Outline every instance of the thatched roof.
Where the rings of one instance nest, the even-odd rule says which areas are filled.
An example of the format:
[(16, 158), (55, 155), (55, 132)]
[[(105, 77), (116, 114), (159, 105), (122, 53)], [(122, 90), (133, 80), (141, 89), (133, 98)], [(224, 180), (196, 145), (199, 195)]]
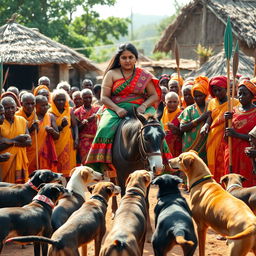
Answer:
[(88, 59), (84, 56), (68, 47), (57, 42), (47, 37), (40, 33), (35, 29), (33, 29), (26, 27), (14, 22), (10, 22), (0, 27), (0, 55), (3, 60), (3, 63), (8, 64), (33, 65), (50, 64), (50, 63), (59, 64), (68, 64), (78, 68), (84, 69), (90, 71), (95, 71), (101, 73), (102, 71)]
[[(226, 58), (224, 52), (225, 51), (223, 51), (213, 56), (197, 70), (193, 71), (186, 76), (194, 76), (192, 77), (200, 76), (215, 77), (213, 76), (225, 75), (225, 77), (227, 73), (226, 64)], [(253, 77), (254, 71), (254, 61), (252, 57), (249, 57), (240, 51), (239, 54), (239, 61), (238, 70), (237, 74), (241, 74), (242, 76), (246, 76)], [(232, 71), (232, 60), (231, 62), (231, 66), (230, 70)]]
[(168, 26), (164, 32), (161, 38), (156, 45), (154, 51), (158, 51), (169, 52), (171, 49), (171, 43), (177, 35), (179, 30), (189, 22), (189, 20), (193, 14), (193, 11), (199, 6), (205, 5), (207, 9), (211, 12), (225, 25), (227, 21), (227, 18), (230, 17), (232, 25), (233, 32), (237, 38), (248, 46), (248, 48), (256, 48), (256, 21), (256, 0), (194, 0), (189, 3), (189, 4), (182, 8), (180, 15), (176, 19), (173, 23)]

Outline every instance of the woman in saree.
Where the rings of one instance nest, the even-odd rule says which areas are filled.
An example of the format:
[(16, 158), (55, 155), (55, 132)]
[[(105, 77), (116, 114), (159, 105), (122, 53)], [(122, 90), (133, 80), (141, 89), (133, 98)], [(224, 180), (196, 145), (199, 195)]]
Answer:
[(105, 107), (101, 117), (96, 135), (94, 139), (87, 158), (85, 164), (90, 166), (102, 172), (105, 171), (109, 177), (115, 177), (116, 173), (114, 168), (112, 165), (112, 145), (115, 133), (122, 118), (126, 116), (129, 110), (132, 110), (134, 106), (140, 114), (148, 113), (155, 114), (156, 111), (153, 105), (159, 101), (161, 96), (161, 91), (158, 85), (158, 80), (153, 78), (153, 75), (143, 69), (135, 67), (136, 62), (138, 58), (138, 53), (135, 47), (131, 43), (119, 45), (118, 51), (111, 61), (105, 73), (102, 85), (101, 99)]
[[(234, 108), (233, 113), (229, 112), (225, 112), (225, 119), (232, 119), (232, 128), (226, 128), (224, 135), (232, 137), (232, 171), (243, 176), (247, 179), (243, 184), (248, 187), (256, 185), (256, 176), (253, 172), (253, 167), (252, 163), (248, 157), (245, 152), (245, 148), (250, 146), (249, 139), (249, 133), (256, 125), (256, 106), (252, 102), (256, 94), (256, 85), (248, 80), (244, 80), (239, 83), (238, 90), (238, 97), (240, 104)], [(229, 173), (229, 152), (228, 145), (226, 142), (225, 151), (225, 167), (226, 173)]]
[(66, 91), (62, 89), (56, 89), (52, 94), (52, 98), (53, 102), (49, 111), (51, 113), (55, 116), (59, 132), (59, 139), (55, 140), (55, 145), (58, 161), (57, 167), (57, 171), (61, 173), (66, 177), (69, 177), (71, 169), (73, 169), (76, 165), (76, 150), (75, 150), (78, 146), (78, 131), (76, 119), (74, 114), (72, 108), (69, 107), (69, 97)]
[(180, 129), (183, 133), (182, 140), (182, 152), (186, 152), (190, 150), (194, 150), (198, 152), (199, 156), (207, 163), (206, 150), (206, 142), (207, 136), (203, 136), (199, 133), (201, 129), (209, 115), (210, 111), (207, 111), (207, 98), (209, 93), (208, 89), (209, 83), (209, 79), (206, 77), (200, 76), (195, 78), (194, 84), (192, 87), (191, 92), (194, 99), (195, 103), (185, 108), (178, 118), (180, 122)]
[[(201, 134), (204, 136), (208, 135), (206, 146), (207, 154), (207, 160), (208, 166), (215, 180), (219, 182), (221, 177), (225, 174), (224, 161), (225, 139), (224, 141), (225, 123), (224, 113), (228, 110), (227, 91), (227, 78), (224, 76), (218, 76), (211, 79), (209, 83), (209, 92), (213, 99), (210, 100), (208, 105), (207, 110), (211, 112), (205, 123), (201, 129)], [(233, 99), (233, 106), (235, 106), (240, 102), (236, 99)]]

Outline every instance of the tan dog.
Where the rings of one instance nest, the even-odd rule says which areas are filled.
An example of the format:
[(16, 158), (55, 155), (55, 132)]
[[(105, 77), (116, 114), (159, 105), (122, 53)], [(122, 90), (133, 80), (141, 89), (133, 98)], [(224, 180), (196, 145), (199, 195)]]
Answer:
[(83, 246), (84, 247), (81, 255), (84, 256), (88, 254), (86, 248), (88, 243), (93, 240), (95, 241), (95, 256), (99, 255), (101, 242), (106, 230), (105, 223), (105, 216), (107, 209), (107, 203), (110, 197), (119, 194), (121, 189), (110, 182), (100, 182), (92, 186), (92, 195), (91, 199), (84, 203), (81, 208), (72, 214), (65, 224), (53, 233), (51, 239), (44, 237), (32, 236), (11, 238), (11, 241), (20, 242), (38, 242), (49, 243), (48, 256), (79, 256), (78, 247)]
[(106, 238), (103, 246), (100, 253), (101, 256), (138, 256), (142, 255), (144, 246), (146, 232), (147, 230), (147, 211), (148, 211), (145, 199), (147, 188), (151, 182), (153, 175), (145, 170), (139, 170), (130, 174), (126, 182), (126, 192), (120, 203), (120, 205), (116, 213), (112, 229), (111, 229)]
[(78, 210), (85, 201), (85, 192), (87, 191), (87, 187), (96, 183), (104, 179), (104, 175), (100, 173), (95, 171), (91, 168), (86, 166), (80, 166), (72, 169), (70, 173), (71, 177), (67, 185), (67, 189), (73, 194), (60, 200), (58, 204), (54, 209), (52, 215), (52, 226), (54, 231), (58, 229), (62, 225), (63, 225), (74, 211)]
[(242, 184), (246, 179), (245, 177), (239, 174), (231, 173), (233, 174), (228, 174), (222, 177), (221, 178), (220, 182), (223, 187), (231, 194), (237, 198), (245, 202), (256, 215), (256, 186), (243, 188)]
[(211, 176), (210, 171), (202, 159), (200, 159), (196, 152), (191, 151), (180, 154), (180, 156), (170, 160), (169, 159), (170, 168), (183, 170), (187, 176), (190, 189), (190, 199), (192, 214), (197, 225), (198, 238), (199, 244), (199, 256), (205, 256), (205, 244), (207, 228), (212, 227), (215, 231), (228, 239), (234, 239), (229, 241), (229, 256), (241, 256), (245, 255), (250, 251), (256, 252), (256, 218), (251, 210), (245, 203), (226, 192)]

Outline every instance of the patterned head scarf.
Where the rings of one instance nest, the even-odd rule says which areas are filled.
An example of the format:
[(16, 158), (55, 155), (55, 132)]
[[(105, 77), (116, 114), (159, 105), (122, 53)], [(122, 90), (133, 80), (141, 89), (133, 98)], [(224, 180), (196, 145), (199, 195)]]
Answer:
[(199, 76), (195, 78), (194, 82), (194, 86), (192, 87), (192, 91), (191, 91), (193, 96), (194, 96), (194, 92), (195, 90), (199, 91), (204, 94), (208, 96), (209, 92), (208, 87), (209, 89), (209, 81), (208, 77), (200, 76)]
[(256, 85), (252, 82), (248, 80), (244, 80), (240, 82), (238, 86), (238, 87), (243, 86), (245, 86), (254, 96), (255, 98), (256, 94)]
[(223, 76), (216, 76), (218, 77), (214, 77), (210, 80), (209, 85), (209, 92), (210, 94), (214, 99), (215, 95), (213, 94), (212, 87), (213, 86), (215, 86), (223, 88), (227, 88), (227, 77)]

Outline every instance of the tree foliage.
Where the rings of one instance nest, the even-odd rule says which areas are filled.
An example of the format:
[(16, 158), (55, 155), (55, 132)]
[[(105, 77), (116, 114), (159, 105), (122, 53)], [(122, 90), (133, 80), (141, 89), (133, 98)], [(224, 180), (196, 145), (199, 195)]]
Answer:
[[(105, 5), (110, 6), (115, 4), (116, 0), (32, 0), (1, 0), (0, 11), (0, 23), (5, 24), (7, 20), (11, 17), (14, 12), (18, 14), (17, 22), (29, 27), (34, 27), (38, 28), (40, 32), (62, 43), (75, 48), (86, 48), (84, 52), (88, 57), (91, 52), (91, 46), (104, 43), (110, 43), (112, 38), (118, 39), (119, 37), (128, 33), (128, 26), (129, 20), (120, 18), (112, 17), (105, 19), (100, 19), (99, 14), (95, 11), (93, 9), (95, 5)], [(76, 12), (79, 6), (84, 11), (80, 17), (74, 17), (75, 12)]]

